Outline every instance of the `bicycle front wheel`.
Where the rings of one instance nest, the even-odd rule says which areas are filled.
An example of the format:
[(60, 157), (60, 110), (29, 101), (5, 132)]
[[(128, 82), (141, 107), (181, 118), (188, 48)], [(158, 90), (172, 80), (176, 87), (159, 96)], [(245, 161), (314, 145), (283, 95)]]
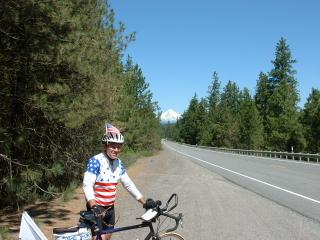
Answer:
[(171, 240), (184, 240), (184, 238), (180, 235), (176, 233), (172, 232), (168, 232), (170, 233), (165, 233), (160, 235), (159, 237), (161, 237), (158, 239)]

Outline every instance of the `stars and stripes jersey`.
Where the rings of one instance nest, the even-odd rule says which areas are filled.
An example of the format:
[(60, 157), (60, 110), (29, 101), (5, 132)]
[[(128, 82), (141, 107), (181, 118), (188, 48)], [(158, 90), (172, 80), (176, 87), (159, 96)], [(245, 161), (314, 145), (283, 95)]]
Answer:
[(84, 173), (83, 186), (83, 190), (87, 201), (94, 199), (98, 205), (105, 206), (109, 206), (114, 204), (116, 197), (116, 188), (119, 181), (120, 181), (130, 194), (138, 200), (143, 196), (141, 194), (135, 185), (129, 177), (123, 164), (120, 159), (109, 160), (103, 152), (93, 157), (88, 160), (86, 172)]

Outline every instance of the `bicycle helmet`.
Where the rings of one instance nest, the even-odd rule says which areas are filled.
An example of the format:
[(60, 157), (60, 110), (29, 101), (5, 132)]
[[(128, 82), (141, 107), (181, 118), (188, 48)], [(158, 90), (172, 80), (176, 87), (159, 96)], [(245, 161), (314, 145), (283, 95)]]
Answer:
[(123, 136), (117, 128), (110, 124), (107, 124), (105, 127), (105, 133), (102, 138), (102, 143), (105, 144), (112, 143), (116, 143), (123, 144), (124, 142), (124, 138)]

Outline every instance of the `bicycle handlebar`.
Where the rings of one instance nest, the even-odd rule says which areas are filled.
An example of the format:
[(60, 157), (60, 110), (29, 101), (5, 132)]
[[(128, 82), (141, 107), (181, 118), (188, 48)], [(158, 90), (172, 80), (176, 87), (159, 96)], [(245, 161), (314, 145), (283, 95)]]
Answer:
[[(176, 223), (174, 227), (166, 230), (166, 232), (170, 232), (176, 230), (178, 227), (183, 215), (180, 212), (178, 216), (173, 215), (169, 213), (172, 210), (177, 207), (178, 203), (178, 197), (176, 193), (175, 193), (171, 195), (166, 204), (164, 208), (161, 209), (160, 207), (161, 203), (156, 207), (156, 211), (158, 211), (158, 216), (162, 215), (170, 218), (175, 220), (175, 224)], [(172, 200), (174, 200), (174, 205), (168, 209), (169, 205)]]
[[(175, 208), (178, 204), (178, 197), (176, 193), (175, 193), (173, 194), (172, 194), (170, 198), (168, 200), (166, 204), (166, 207), (164, 208), (166, 208), (168, 212)], [(173, 198), (174, 198), (175, 203), (174, 204), (171, 208), (167, 209), (169, 205)]]
[(166, 230), (166, 232), (171, 232), (176, 230), (177, 229), (182, 218), (182, 213), (178, 213), (180, 214), (177, 216), (175, 216), (171, 214), (165, 212), (160, 214), (168, 217), (174, 219), (176, 223), (174, 227)]
[[(152, 219), (157, 219), (158, 217), (162, 215), (170, 218), (175, 220), (175, 225), (174, 227), (167, 230), (166, 231), (166, 232), (170, 232), (176, 230), (178, 227), (183, 215), (180, 213), (176, 216), (172, 214), (168, 213), (172, 210), (177, 207), (178, 203), (178, 197), (176, 193), (175, 193), (171, 195), (164, 208), (161, 208), (161, 201), (156, 201), (156, 205), (158, 205), (153, 209), (159, 213)], [(99, 222), (94, 215), (92, 211), (81, 211), (80, 214), (81, 218), (87, 221), (88, 224), (92, 226), (93, 225), (99, 225)], [(168, 208), (172, 200), (174, 200), (174, 204), (172, 207)]]

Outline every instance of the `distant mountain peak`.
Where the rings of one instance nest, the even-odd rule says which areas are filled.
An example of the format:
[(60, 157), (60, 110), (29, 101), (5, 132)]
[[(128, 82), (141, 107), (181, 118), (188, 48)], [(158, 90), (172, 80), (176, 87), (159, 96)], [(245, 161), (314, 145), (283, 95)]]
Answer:
[(178, 113), (172, 109), (168, 109), (168, 110), (162, 113), (160, 117), (161, 122), (164, 123), (170, 122), (171, 123), (175, 123), (181, 116), (182, 115)]

